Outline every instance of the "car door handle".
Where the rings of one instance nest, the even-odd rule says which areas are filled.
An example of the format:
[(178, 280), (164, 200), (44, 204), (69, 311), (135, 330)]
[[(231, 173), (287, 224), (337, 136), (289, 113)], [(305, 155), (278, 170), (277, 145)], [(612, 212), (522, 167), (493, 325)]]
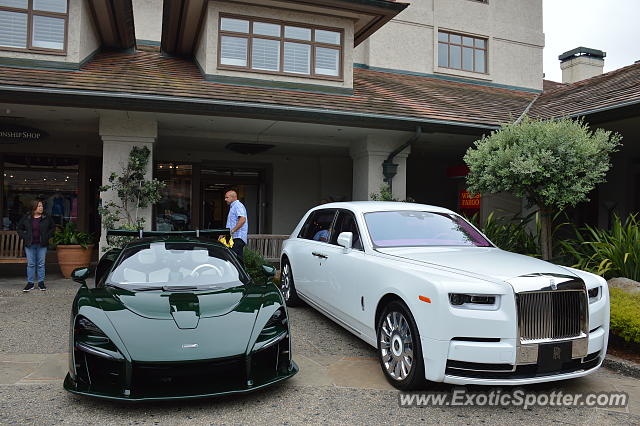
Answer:
[(312, 255), (318, 257), (322, 259), (324, 259), (328, 258), (328, 256), (317, 252), (312, 252)]

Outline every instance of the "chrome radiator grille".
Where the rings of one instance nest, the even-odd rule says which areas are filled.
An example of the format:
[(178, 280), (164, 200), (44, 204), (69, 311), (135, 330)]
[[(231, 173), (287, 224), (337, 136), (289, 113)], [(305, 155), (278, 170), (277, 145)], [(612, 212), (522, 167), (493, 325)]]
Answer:
[(572, 291), (547, 291), (518, 293), (518, 312), (520, 337), (521, 341), (552, 339), (565, 339), (579, 336), (583, 330), (586, 305), (586, 299), (584, 291), (570, 290)]

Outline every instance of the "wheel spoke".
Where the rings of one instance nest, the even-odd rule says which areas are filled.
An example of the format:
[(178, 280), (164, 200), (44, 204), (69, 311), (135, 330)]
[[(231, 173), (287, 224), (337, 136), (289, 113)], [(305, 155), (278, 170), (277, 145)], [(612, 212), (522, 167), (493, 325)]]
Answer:
[(401, 376), (402, 364), (396, 360), (395, 361), (394, 370), (394, 374), (396, 378), (401, 379)]

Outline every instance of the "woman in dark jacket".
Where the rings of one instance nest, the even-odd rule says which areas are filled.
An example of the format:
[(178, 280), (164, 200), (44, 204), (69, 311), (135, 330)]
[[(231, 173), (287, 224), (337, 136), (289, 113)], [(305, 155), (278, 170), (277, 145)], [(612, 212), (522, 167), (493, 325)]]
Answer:
[(31, 212), (27, 213), (19, 222), (17, 228), (17, 232), (24, 241), (25, 251), (27, 259), (27, 284), (22, 292), (30, 292), (34, 287), (36, 271), (38, 278), (38, 288), (43, 291), (46, 290), (45, 281), (45, 258), (49, 240), (55, 231), (55, 225), (51, 218), (44, 213), (43, 201), (35, 200), (31, 204)]

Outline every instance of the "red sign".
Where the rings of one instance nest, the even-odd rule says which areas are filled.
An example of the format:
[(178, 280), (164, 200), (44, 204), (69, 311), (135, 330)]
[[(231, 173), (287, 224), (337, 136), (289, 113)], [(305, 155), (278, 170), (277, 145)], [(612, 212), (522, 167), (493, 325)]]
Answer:
[(460, 191), (459, 196), (459, 208), (461, 212), (470, 215), (480, 211), (480, 204), (481, 198), (480, 194), (470, 194), (466, 189)]

